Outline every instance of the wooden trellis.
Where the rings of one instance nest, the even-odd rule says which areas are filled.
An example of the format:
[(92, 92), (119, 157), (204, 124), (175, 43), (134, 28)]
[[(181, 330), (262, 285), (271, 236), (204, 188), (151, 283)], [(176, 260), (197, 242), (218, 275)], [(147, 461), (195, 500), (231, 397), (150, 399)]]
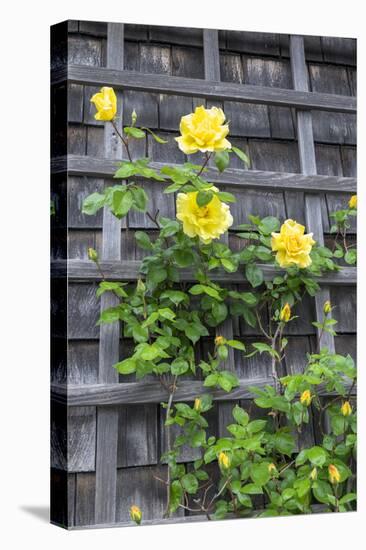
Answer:
[[(53, 244), (52, 285), (56, 312), (52, 329), (55, 354), (52, 367), (53, 441), (53, 522), (69, 527), (122, 524), (128, 520), (127, 509), (135, 501), (148, 511), (145, 515), (150, 522), (161, 522), (164, 496), (162, 488), (152, 480), (154, 472), (164, 470), (159, 464), (159, 452), (164, 448), (164, 437), (157, 405), (166, 399), (166, 393), (159, 383), (151, 379), (136, 382), (119, 378), (112, 366), (126, 353), (118, 323), (100, 326), (98, 360), (92, 374), (88, 370), (92, 362), (88, 354), (94, 352), (94, 342), (98, 337), (93, 324), (96, 319), (84, 320), (89, 314), (87, 306), (82, 310), (84, 322), (91, 324), (88, 330), (77, 332), (74, 340), (93, 341), (93, 345), (86, 345), (81, 363), (72, 354), (71, 345), (66, 356), (72, 325), (73, 300), (80, 300), (79, 287), (87, 293), (86, 306), (94, 303), (95, 283), (101, 278), (94, 264), (87, 259), (85, 242), (81, 238), (85, 251), (70, 257), (64, 241), (69, 238), (69, 250), (72, 230), (79, 228), (68, 211), (75, 205), (62, 202), (76, 200), (72, 190), (73, 178), (91, 188), (108, 184), (115, 170), (115, 161), (123, 156), (121, 145), (110, 125), (105, 124), (103, 146), (98, 154), (89, 154), (94, 134), (88, 130), (86, 154), (58, 152), (52, 157), (52, 190), (60, 204), (53, 235), (64, 245)], [(203, 47), (203, 79), (125, 70), (125, 33), (123, 24), (108, 23), (106, 36), (97, 24), (82, 22), (68, 22), (55, 27), (53, 33), (64, 51), (52, 72), (53, 91), (60, 113), (54, 125), (54, 133), (65, 139), (67, 127), (66, 108), (70, 114), (79, 104), (83, 114), (71, 113), (80, 125), (85, 119), (89, 97), (78, 97), (83, 86), (113, 86), (118, 92), (119, 117), (118, 124), (122, 127), (123, 98), (126, 91), (144, 92), (147, 103), (153, 93), (169, 97), (192, 98), (192, 106), (206, 100), (208, 104), (222, 102), (267, 106), (294, 114), (301, 173), (288, 171), (229, 169), (221, 176), (210, 166), (209, 181), (234, 188), (234, 192), (284, 193), (289, 207), (298, 200), (303, 201), (307, 227), (319, 243), (324, 243), (324, 193), (341, 195), (340, 202), (356, 191), (356, 179), (352, 176), (318, 174), (312, 120), (315, 113), (343, 113), (346, 118), (356, 113), (355, 96), (310, 91), (303, 36), (291, 36), (289, 42), (293, 89), (221, 81), (220, 62), (220, 36), (218, 30), (203, 30), (200, 43), (196, 28), (192, 35)], [(126, 238), (125, 224), (114, 218), (106, 208), (93, 227), (103, 231), (89, 245), (98, 245), (101, 252), (101, 265), (107, 279), (128, 281), (137, 279), (140, 260), (129, 257), (123, 248)], [(258, 365), (256, 371), (240, 372), (240, 385), (229, 394), (214, 390), (216, 425), (219, 434), (230, 421), (231, 408), (236, 400), (251, 400), (250, 385), (262, 386), (272, 382), (265, 365)], [(69, 33), (75, 31), (84, 36), (101, 36), (105, 67), (67, 63)], [(349, 288), (357, 282), (355, 268), (345, 267), (341, 272), (328, 275), (320, 281), (322, 287), (315, 299), (315, 319), (321, 318), (324, 301), (335, 296), (338, 288)], [(188, 380), (179, 384), (174, 400), (190, 401), (203, 391), (201, 380)], [(214, 276), (222, 283), (239, 285), (245, 283), (242, 274), (221, 272)], [(229, 319), (219, 330), (222, 334), (233, 335), (237, 329)], [(321, 343), (332, 350), (336, 349), (333, 337), (324, 332)], [(232, 350), (225, 368), (238, 371), (237, 358)], [(114, 305), (114, 296), (102, 295), (101, 309)], [(176, 162), (176, 158), (152, 161), (157, 168)], [(172, 521), (191, 521), (198, 518), (179, 514)], [(264, 266), (265, 277), (271, 277), (274, 268)], [(182, 279), (192, 280), (192, 273), (186, 269)], [(137, 26), (129, 30), (129, 35), (140, 32)], [(299, 361), (289, 369), (302, 369)], [(188, 462), (195, 458), (188, 454), (183, 461)], [(314, 439), (314, 432), (303, 435)], [(352, 332), (345, 324), (344, 333)], [(351, 313), (345, 309), (345, 320)], [(183, 105), (180, 115), (186, 114)], [(132, 229), (141, 223), (138, 219)]]

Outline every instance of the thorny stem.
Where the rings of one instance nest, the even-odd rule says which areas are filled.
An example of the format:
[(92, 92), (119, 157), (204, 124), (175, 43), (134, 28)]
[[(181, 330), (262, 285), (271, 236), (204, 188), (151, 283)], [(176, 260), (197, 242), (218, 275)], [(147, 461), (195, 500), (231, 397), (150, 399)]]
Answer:
[[(271, 366), (272, 372), (272, 376), (274, 380), (276, 392), (277, 391), (279, 390), (279, 386), (280, 384), (277, 372), (276, 364), (277, 360), (275, 356), (273, 354), (272, 359)], [(282, 323), (279, 323), (276, 330), (271, 343), (271, 348), (276, 352), (277, 339), (279, 335), (280, 333), (281, 335), (281, 327)]]
[[(171, 411), (174, 394), (177, 388), (176, 385), (177, 379), (177, 375), (175, 375), (172, 384), (169, 389), (170, 393), (166, 411), (166, 421), (169, 421)], [(164, 514), (164, 518), (169, 517), (170, 513), (170, 494), (171, 474), (171, 470), (168, 462), (167, 479), (167, 501), (166, 508)], [(171, 436), (170, 425), (166, 425), (166, 432), (167, 452), (170, 453), (171, 449)]]
[(113, 119), (111, 122), (114, 129), (116, 133), (119, 137), (124, 145), (130, 162), (132, 162), (132, 158), (130, 153), (128, 140), (124, 138), (122, 134), (119, 131)]
[(209, 153), (209, 155), (206, 151), (205, 156), (205, 160), (202, 165), (200, 170), (197, 174), (197, 177), (199, 177), (202, 173), (209, 161), (211, 157), (212, 153)]

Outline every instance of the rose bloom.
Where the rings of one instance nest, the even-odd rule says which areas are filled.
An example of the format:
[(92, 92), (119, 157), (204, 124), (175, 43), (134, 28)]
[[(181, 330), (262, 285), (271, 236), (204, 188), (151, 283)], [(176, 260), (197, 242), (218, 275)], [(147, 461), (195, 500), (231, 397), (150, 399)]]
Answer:
[(312, 261), (310, 257), (310, 254), (312, 247), (315, 243), (312, 237), (312, 233), (304, 234), (305, 227), (290, 218), (281, 225), (280, 233), (272, 233), (272, 239), (271, 244), (273, 252), (277, 250), (276, 259), (280, 266), (284, 268), (288, 267), (293, 264), (297, 265), (301, 268), (305, 268), (311, 265)]
[(302, 405), (309, 406), (311, 403), (312, 396), (311, 398), (311, 392), (308, 390), (304, 390), (306, 391), (303, 391), (300, 397), (300, 401)]
[(233, 219), (228, 205), (220, 201), (218, 197), (214, 195), (210, 202), (206, 205), (202, 207), (198, 206), (196, 200), (198, 192), (190, 192), (186, 193), (179, 193), (177, 196), (177, 219), (183, 222), (183, 230), (185, 234), (192, 238), (198, 236), (204, 244), (210, 243), (212, 239), (216, 239), (226, 232), (233, 223)]
[(109, 121), (113, 120), (117, 112), (117, 100), (116, 95), (112, 87), (102, 87), (100, 91), (92, 96), (91, 101), (96, 106), (97, 112), (94, 117), (97, 120), (105, 121)]
[(339, 482), (340, 480), (340, 474), (338, 469), (335, 465), (331, 464), (329, 464), (328, 468), (329, 478), (331, 483), (334, 484)]
[(291, 316), (291, 309), (289, 304), (287, 303), (286, 303), (281, 310), (280, 315), (280, 321), (284, 322), (288, 322), (290, 320)]
[(357, 195), (353, 195), (350, 199), (348, 205), (350, 209), (356, 209), (357, 207)]
[(207, 109), (203, 106), (195, 108), (195, 112), (181, 118), (180, 127), (181, 137), (175, 138), (178, 143), (180, 149), (186, 154), (192, 154), (198, 151), (205, 152), (219, 152), (231, 148), (231, 143), (225, 138), (229, 132), (229, 128), (228, 124), (224, 124), (225, 120), (225, 116), (221, 108), (214, 107)]
[(342, 405), (341, 408), (341, 412), (343, 416), (348, 416), (352, 414), (352, 407), (349, 401), (345, 401)]
[(224, 470), (229, 468), (230, 466), (231, 461), (229, 455), (225, 452), (223, 451), (219, 453), (218, 460), (219, 466)]

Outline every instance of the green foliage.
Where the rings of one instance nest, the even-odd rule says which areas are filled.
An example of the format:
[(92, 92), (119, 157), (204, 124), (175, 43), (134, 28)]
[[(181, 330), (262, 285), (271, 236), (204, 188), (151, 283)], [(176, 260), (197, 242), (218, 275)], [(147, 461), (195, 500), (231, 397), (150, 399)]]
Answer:
[[(233, 250), (226, 242), (214, 241), (208, 244), (187, 236), (179, 220), (164, 218), (157, 212), (148, 214), (156, 229), (153, 237), (146, 231), (135, 231), (136, 244), (146, 252), (140, 267), (140, 277), (136, 284), (102, 280), (97, 290), (97, 297), (111, 291), (118, 299), (118, 304), (102, 311), (98, 323), (121, 323), (122, 336), (132, 339), (133, 348), (129, 356), (113, 366), (121, 374), (141, 378), (154, 375), (166, 391), (167, 403), (161, 403), (165, 413), (165, 428), (169, 434), (167, 452), (160, 458), (167, 463), (169, 474), (166, 483), (168, 489), (167, 516), (181, 506), (219, 520), (230, 514), (244, 516), (250, 513), (255, 495), (265, 495), (265, 508), (261, 516), (271, 516), (310, 513), (316, 501), (334, 512), (354, 509), (353, 475), (351, 467), (356, 459), (356, 417), (354, 408), (345, 416), (341, 410), (342, 403), (350, 399), (350, 390), (356, 382), (356, 370), (352, 358), (322, 349), (308, 356), (304, 371), (279, 378), (287, 347), (286, 324), (301, 315), (301, 302), (306, 294), (314, 298), (319, 290), (319, 279), (327, 272), (340, 270), (339, 259), (353, 266), (356, 262), (356, 249), (346, 243), (346, 234), (356, 210), (346, 209), (331, 214), (335, 222), (330, 231), (336, 235), (333, 249), (317, 245), (312, 248), (310, 267), (303, 269), (293, 265), (279, 270), (272, 250), (271, 233), (280, 231), (281, 221), (274, 217), (249, 216), (249, 222), (235, 227), (244, 247)], [(148, 158), (131, 160), (129, 140), (145, 139), (148, 132), (159, 145), (167, 142), (147, 128), (136, 128), (136, 112), (129, 126), (124, 127), (122, 137), (129, 159), (119, 163), (114, 178), (125, 181), (88, 196), (83, 202), (82, 213), (93, 216), (105, 206), (119, 219), (128, 216), (130, 211), (148, 212), (148, 197), (144, 188), (157, 182), (167, 183), (163, 193), (196, 192), (197, 208), (208, 206), (215, 197), (226, 204), (235, 202), (235, 196), (227, 191), (220, 191), (206, 179), (209, 154), (205, 155), (202, 166), (187, 162), (180, 166), (165, 166), (158, 171)], [(227, 360), (232, 354), (236, 358), (243, 353), (248, 359), (258, 354), (270, 362), (273, 384), (249, 388), (254, 397), (255, 415), (236, 404), (232, 409), (233, 422), (226, 426), (226, 436), (220, 437), (213, 433), (205, 414), (213, 408), (212, 392), (221, 399), (241, 385), (237, 375), (228, 369)], [(229, 316), (260, 331), (261, 341), (251, 343), (248, 354), (245, 341), (220, 336), (220, 326)], [(206, 392), (191, 403), (175, 403), (173, 398), (182, 381), (198, 374)], [(302, 431), (310, 421), (312, 409), (318, 415), (320, 430), (327, 415), (329, 430), (314, 447), (301, 448)], [(250, 163), (246, 153), (235, 147), (228, 151), (213, 153), (214, 163), (221, 174), (229, 165), (233, 153), (248, 167)], [(223, 273), (232, 274), (242, 272), (247, 289), (231, 289), (221, 282)], [(311, 323), (320, 331), (335, 335), (336, 320), (327, 315)], [(184, 445), (194, 449), (198, 457), (192, 465), (186, 466), (179, 461)], [(210, 342), (209, 351), (198, 361), (195, 350), (204, 337)], [(288, 321), (281, 320), (281, 311), (286, 303), (292, 310)], [(329, 466), (336, 467), (340, 480), (334, 484), (329, 475)], [(322, 391), (335, 395), (331, 402), (324, 402)], [(176, 436), (173, 441), (169, 429), (174, 425)], [(309, 391), (309, 402), (299, 397)]]

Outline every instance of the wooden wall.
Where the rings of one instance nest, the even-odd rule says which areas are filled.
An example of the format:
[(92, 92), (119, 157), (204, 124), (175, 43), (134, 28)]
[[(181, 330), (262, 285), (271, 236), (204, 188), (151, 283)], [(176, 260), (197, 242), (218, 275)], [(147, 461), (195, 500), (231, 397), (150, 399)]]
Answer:
[[(158, 402), (101, 407), (97, 405), (68, 407), (58, 399), (53, 402), (52, 458), (53, 522), (69, 527), (128, 521), (128, 508), (135, 503), (143, 509), (144, 519), (159, 519), (162, 515), (165, 495), (161, 484), (153, 476), (164, 476), (164, 467), (158, 462), (164, 447), (163, 415)], [(180, 163), (185, 160), (173, 139), (178, 134), (179, 118), (201, 104), (221, 106), (230, 122), (231, 143), (245, 149), (252, 161), (251, 170), (301, 174), (297, 137), (299, 120), (295, 108), (230, 100), (206, 100), (200, 97), (137, 90), (123, 90), (118, 93), (124, 122), (128, 125), (133, 108), (138, 113), (138, 125), (148, 126), (170, 142), (162, 147), (149, 138), (135, 142), (133, 154), (150, 156), (156, 162)], [(59, 262), (66, 259), (87, 260), (87, 248), (92, 247), (103, 255), (103, 213), (85, 217), (81, 212), (82, 201), (87, 195), (104, 187), (108, 179), (66, 169), (65, 154), (69, 155), (69, 167), (75, 158), (96, 159), (112, 158), (106, 148), (104, 125), (96, 121), (90, 96), (101, 87), (66, 80), (53, 85), (53, 133), (52, 152), (55, 169), (52, 178), (52, 193), (57, 209), (53, 221), (52, 259)], [(54, 385), (94, 385), (107, 380), (101, 379), (100, 348), (101, 331), (96, 325), (101, 305), (95, 295), (96, 281), (66, 279), (59, 276), (52, 281), (53, 307), (53, 354), (51, 375)], [(121, 70), (191, 79), (206, 79), (209, 91), (208, 63), (212, 50), (204, 49), (203, 30), (133, 25), (124, 25), (117, 62)], [(219, 56), (215, 71), (221, 82), (293, 90), (289, 35), (218, 31)], [(356, 96), (356, 45), (355, 40), (325, 37), (304, 37), (308, 87), (310, 91), (345, 96)], [(317, 174), (337, 177), (356, 177), (356, 114), (317, 109), (312, 118)], [(82, 21), (70, 21), (53, 27), (52, 69), (56, 73), (69, 65), (80, 65), (92, 68), (111, 67), (111, 53), (108, 49), (107, 24)], [(307, 219), (305, 191), (276, 187), (271, 188), (226, 185), (238, 197), (231, 209), (236, 224), (245, 223), (249, 214), (278, 216), (281, 220), (291, 217), (302, 223)], [(354, 285), (330, 286), (330, 297), (338, 320), (335, 350), (356, 355), (356, 294)], [(296, 313), (302, 317), (289, 327), (289, 344), (284, 370), (290, 373), (303, 368), (305, 353), (316, 349), (316, 333), (310, 322), (316, 318), (315, 303), (307, 298)], [(115, 492), (110, 495), (116, 510), (96, 510), (96, 466), (102, 444), (101, 426), (116, 426), (116, 432), (106, 436), (105, 445), (111, 444), (111, 455), (115, 450)], [(135, 244), (134, 231), (141, 228), (154, 232), (151, 222), (138, 212), (129, 216), (129, 231), (122, 225), (114, 259), (140, 260), (144, 254)], [(269, 377), (269, 364), (261, 357), (245, 358), (236, 351), (231, 364), (241, 379), (263, 379)], [(345, 204), (350, 195), (335, 189), (317, 193), (325, 241), (329, 241), (330, 213)], [(159, 208), (162, 216), (175, 217), (174, 196), (162, 196), (160, 183), (145, 181), (144, 185), (151, 199), (153, 210)], [(222, 432), (223, 420), (234, 403), (216, 402), (210, 421), (212, 434)], [(230, 327), (235, 337), (249, 343), (258, 339), (257, 331), (235, 321)], [(126, 357), (131, 352), (132, 342), (122, 338), (119, 343), (119, 357)], [(311, 425), (306, 436), (309, 442), (317, 440), (316, 427)], [(196, 456), (187, 449), (180, 460), (189, 463)], [(232, 230), (228, 238), (233, 247), (241, 246)], [(242, 165), (233, 157), (232, 168), (243, 169)], [(118, 382), (128, 385), (134, 379), (123, 377)], [(113, 335), (103, 335), (103, 343), (113, 341)], [(204, 354), (208, 344), (204, 341), (199, 352)]]

